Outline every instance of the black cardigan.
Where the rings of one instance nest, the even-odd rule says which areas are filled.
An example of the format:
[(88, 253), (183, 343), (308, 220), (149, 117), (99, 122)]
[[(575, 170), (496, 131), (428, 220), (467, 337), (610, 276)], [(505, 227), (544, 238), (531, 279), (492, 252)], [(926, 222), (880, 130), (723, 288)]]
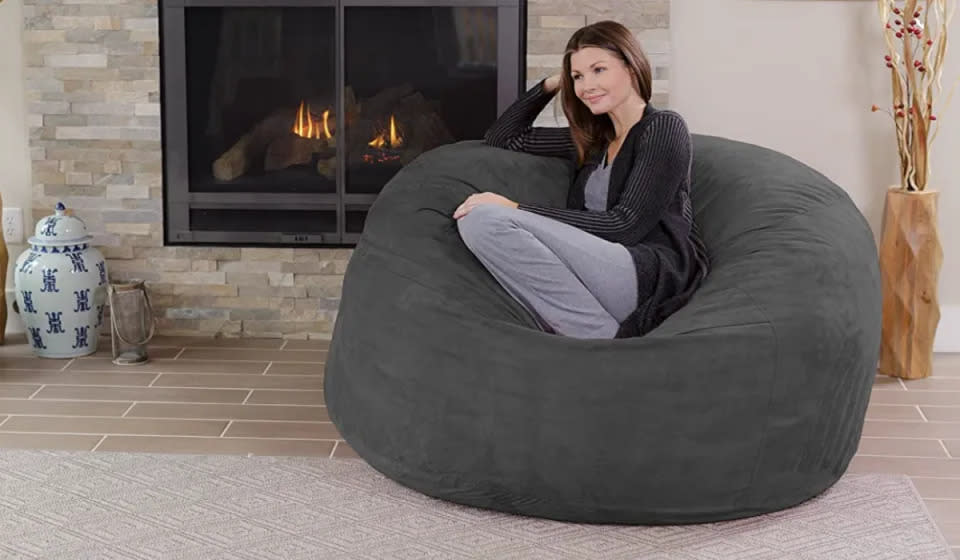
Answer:
[[(690, 197), (691, 139), (684, 120), (674, 111), (657, 109), (648, 103), (641, 118), (628, 132), (612, 165), (606, 212), (588, 211), (583, 203), (586, 180), (599, 163), (608, 145), (588, 154), (569, 191), (566, 209), (520, 203), (519, 208), (558, 220), (610, 241), (623, 244), (633, 256), (638, 282), (638, 308), (621, 323), (616, 338), (644, 335), (689, 301), (709, 270), (709, 259), (693, 214)], [(576, 159), (577, 151), (568, 127), (533, 127), (532, 123), (554, 95), (545, 91), (544, 79), (517, 99), (486, 132), (484, 142), (492, 146), (539, 155)]]

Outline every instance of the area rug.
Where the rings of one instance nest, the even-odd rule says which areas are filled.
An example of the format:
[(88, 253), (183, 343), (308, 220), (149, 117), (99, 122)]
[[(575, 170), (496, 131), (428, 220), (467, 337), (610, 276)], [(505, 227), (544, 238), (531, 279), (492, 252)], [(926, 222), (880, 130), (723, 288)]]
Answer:
[(180, 455), (19, 450), (0, 450), (0, 559), (244, 559), (248, 560), (295, 559), (566, 559), (571, 558), (669, 560), (715, 559), (944, 560), (954, 557), (909, 478), (902, 475), (848, 473), (823, 494), (791, 509), (747, 519), (694, 525), (652, 526), (587, 525), (524, 517), (456, 505), (418, 494), (384, 477), (361, 460), (294, 457), (252, 457), (221, 455)]

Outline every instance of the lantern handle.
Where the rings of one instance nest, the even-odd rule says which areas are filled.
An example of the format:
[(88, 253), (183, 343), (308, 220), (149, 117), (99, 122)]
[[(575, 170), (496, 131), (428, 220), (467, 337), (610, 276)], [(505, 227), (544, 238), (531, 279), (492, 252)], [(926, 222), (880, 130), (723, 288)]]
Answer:
[(109, 285), (108, 296), (111, 308), (111, 325), (114, 331), (122, 342), (131, 346), (139, 346), (148, 342), (154, 335), (156, 320), (154, 316), (148, 293), (145, 288), (143, 281), (139, 282), (133, 282), (123, 285), (128, 288), (137, 289), (143, 292), (146, 305), (150, 318), (150, 328), (144, 340), (136, 342), (129, 341), (124, 338), (119, 327), (116, 322), (116, 314), (113, 310), (113, 294), (116, 291), (114, 285)]

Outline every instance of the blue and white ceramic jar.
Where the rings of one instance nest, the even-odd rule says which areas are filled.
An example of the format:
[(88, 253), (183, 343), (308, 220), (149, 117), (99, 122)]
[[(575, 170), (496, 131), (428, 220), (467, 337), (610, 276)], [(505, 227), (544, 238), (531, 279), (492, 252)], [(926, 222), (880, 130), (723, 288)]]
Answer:
[(101, 252), (88, 244), (93, 236), (88, 234), (85, 223), (78, 217), (67, 215), (63, 203), (57, 203), (55, 214), (45, 217), (37, 223), (34, 236), (29, 239), (30, 248), (20, 255), (15, 264), (15, 287), (19, 313), (25, 325), (27, 337), (37, 356), (53, 358), (70, 358), (94, 353), (97, 349), (108, 285), (106, 264)]

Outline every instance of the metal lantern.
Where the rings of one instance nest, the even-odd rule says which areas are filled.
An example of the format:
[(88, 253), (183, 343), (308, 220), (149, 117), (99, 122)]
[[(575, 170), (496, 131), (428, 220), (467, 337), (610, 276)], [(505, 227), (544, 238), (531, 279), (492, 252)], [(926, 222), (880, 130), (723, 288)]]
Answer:
[(155, 331), (155, 319), (146, 286), (142, 280), (133, 280), (123, 283), (110, 283), (108, 291), (109, 295), (111, 334), (113, 363), (119, 365), (134, 365), (148, 362), (147, 345)]

